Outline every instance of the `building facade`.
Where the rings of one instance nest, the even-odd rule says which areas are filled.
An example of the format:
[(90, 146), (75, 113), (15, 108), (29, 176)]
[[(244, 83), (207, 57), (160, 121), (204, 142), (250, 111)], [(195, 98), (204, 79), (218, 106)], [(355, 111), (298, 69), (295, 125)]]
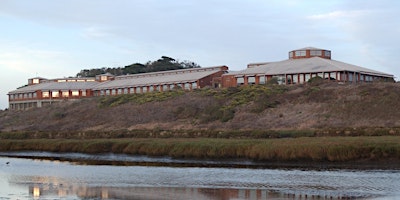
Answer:
[(12, 91), (8, 93), (9, 99), (9, 109), (14, 110), (25, 110), (31, 108), (40, 107), (66, 100), (80, 99), (80, 98), (93, 96), (92, 87), (94, 87), (97, 83), (94, 78), (69, 78), (53, 79), (49, 80), (44, 78), (38, 77), (28, 79), (28, 85), (21, 87), (16, 90)]
[(247, 69), (240, 71), (222, 75), (222, 87), (234, 87), (242, 85), (262, 84), (266, 84), (267, 81), (275, 78), (279, 84), (301, 84), (305, 83), (312, 78), (318, 76), (322, 78), (342, 82), (370, 82), (379, 80), (388, 81), (393, 80), (394, 76), (392, 75), (358, 66), (334, 60), (331, 59), (331, 51), (312, 47), (289, 51), (289, 59), (277, 62), (270, 62), (254, 63), (248, 64)]
[(121, 76), (115, 77), (115, 80), (101, 83), (95, 86), (93, 90), (95, 96), (113, 95), (126, 94), (143, 93), (157, 91), (168, 91), (177, 88), (181, 88), (187, 90), (191, 90), (208, 86), (213, 87), (221, 87), (220, 77), (227, 72), (228, 68), (227, 66), (215, 66), (217, 67), (195, 68), (180, 70), (164, 71), (149, 73), (138, 74)]
[(133, 75), (117, 76), (108, 73), (89, 78), (69, 78), (49, 79), (38, 77), (28, 79), (28, 85), (19, 88), (8, 93), (10, 110), (24, 110), (32, 108), (40, 107), (59, 102), (69, 100), (75, 100), (94, 96), (113, 95), (141, 93), (156, 91), (164, 91), (171, 90), (175, 88), (182, 88), (186, 90), (191, 90), (208, 86), (213, 87), (220, 87), (221, 83), (221, 75), (228, 71), (228, 66), (216, 66), (218, 67), (196, 68), (137, 74)]

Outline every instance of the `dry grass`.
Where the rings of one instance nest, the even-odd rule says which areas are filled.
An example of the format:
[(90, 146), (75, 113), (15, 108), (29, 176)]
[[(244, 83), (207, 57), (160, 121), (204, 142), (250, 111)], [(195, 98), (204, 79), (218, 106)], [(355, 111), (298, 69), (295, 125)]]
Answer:
[(233, 158), (244, 158), (256, 161), (307, 161), (330, 162), (369, 161), (381, 161), (385, 160), (400, 161), (400, 137), (396, 136), (382, 136), (380, 137), (329, 137), (297, 138), (275, 139), (204, 139), (206, 138), (182, 139), (173, 138), (167, 139), (89, 139), (85, 140), (71, 139), (40, 139), (18, 140), (0, 140), (0, 151), (25, 151), (23, 150), (36, 151), (69, 152), (98, 153), (107, 152), (154, 156), (170, 156), (176, 158), (218, 159)]
[(61, 104), (56, 104), (49, 107), (24, 111), (0, 111), (0, 131), (6, 132), (21, 131), (40, 131), (49, 132), (65, 131), (84, 132), (90, 130), (108, 131), (141, 127), (157, 128), (169, 130), (179, 129), (254, 130), (286, 130), (340, 128), (371, 128), (382, 127), (395, 128), (400, 127), (400, 113), (395, 108), (400, 108), (400, 83), (381, 83), (349, 85), (348, 84), (340, 85), (336, 83), (322, 83), (318, 84), (290, 86), (257, 86), (222, 89), (204, 89), (192, 92), (179, 91), (175, 93), (158, 93), (143, 95), (123, 95), (116, 97), (87, 99), (73, 103)]

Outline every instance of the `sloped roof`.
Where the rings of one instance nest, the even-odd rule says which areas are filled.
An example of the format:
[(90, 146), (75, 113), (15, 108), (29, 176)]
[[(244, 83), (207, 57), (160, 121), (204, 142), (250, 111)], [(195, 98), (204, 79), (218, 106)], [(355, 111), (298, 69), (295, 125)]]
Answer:
[(47, 90), (45, 91), (54, 90), (84, 90), (93, 88), (95, 85), (99, 84), (98, 82), (94, 82), (90, 81), (91, 82), (48, 82), (37, 84), (26, 86), (13, 91), (11, 91), (7, 94), (25, 93), (30, 92), (34, 92), (40, 90)]
[(304, 47), (304, 48), (293, 50), (291, 51), (305, 50), (327, 50), (325, 49), (318, 48), (312, 47)]
[(294, 59), (290, 59), (282, 61), (276, 62), (272, 62), (264, 64), (237, 72), (232, 74), (237, 75), (261, 74), (272, 75), (293, 74), (300, 73), (307, 73), (330, 72), (341, 71), (362, 72), (360, 73), (375, 75), (387, 77), (393, 77), (393, 75), (354, 65), (334, 60), (317, 57), (310, 57), (312, 58)]
[(103, 82), (94, 87), (93, 90), (107, 89), (129, 87), (133, 87), (151, 85), (157, 85), (177, 83), (192, 82), (196, 81), (200, 79), (213, 74), (221, 70), (221, 66), (216, 66), (218, 67), (199, 68), (179, 70), (165, 71), (149, 73), (131, 75), (121, 76), (116, 77), (116, 79), (112, 81)]

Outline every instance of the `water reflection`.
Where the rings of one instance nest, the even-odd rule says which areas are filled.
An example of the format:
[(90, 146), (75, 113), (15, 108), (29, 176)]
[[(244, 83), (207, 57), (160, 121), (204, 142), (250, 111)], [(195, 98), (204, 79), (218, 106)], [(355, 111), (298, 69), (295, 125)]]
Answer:
[(67, 162), (59, 162), (39, 160), (8, 158), (0, 157), (0, 199), (94, 199), (223, 199), (306, 199), (334, 199), (343, 198), (360, 199), (375, 198), (400, 197), (400, 171), (396, 170), (334, 170), (272, 169), (205, 168), (193, 167), (156, 167), (134, 166), (112, 166), (78, 165)]
[(129, 187), (125, 188), (111, 187), (91, 187), (68, 185), (70, 186), (63, 185), (55, 186), (35, 185), (33, 186), (29, 186), (29, 194), (36, 199), (76, 197), (82, 199), (166, 199), (195, 199), (222, 200), (245, 199), (253, 200), (276, 199), (290, 198), (291, 197), (295, 198), (295, 196), (286, 195), (276, 192), (258, 189), (224, 189), (202, 188), (195, 188), (153, 187)]

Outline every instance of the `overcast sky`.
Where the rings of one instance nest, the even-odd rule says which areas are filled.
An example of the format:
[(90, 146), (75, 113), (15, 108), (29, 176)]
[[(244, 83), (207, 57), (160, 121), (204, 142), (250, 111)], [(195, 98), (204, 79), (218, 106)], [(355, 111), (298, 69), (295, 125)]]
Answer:
[(286, 60), (290, 50), (306, 47), (314, 47), (332, 50), (332, 59), (392, 74), (399, 80), (400, 74), (400, 0), (333, 0), (327, 1), (313, 0), (188, 0), (115, 0), (0, 0), (0, 110), (8, 107), (8, 92), (26, 84), (28, 78), (36, 77), (55, 78), (74, 76), (82, 69), (109, 67), (121, 67), (138, 62), (143, 63), (156, 60), (163, 56), (167, 56), (180, 60), (191, 60), (204, 67), (220, 65), (226, 65), (232, 70), (243, 70), (248, 63)]

